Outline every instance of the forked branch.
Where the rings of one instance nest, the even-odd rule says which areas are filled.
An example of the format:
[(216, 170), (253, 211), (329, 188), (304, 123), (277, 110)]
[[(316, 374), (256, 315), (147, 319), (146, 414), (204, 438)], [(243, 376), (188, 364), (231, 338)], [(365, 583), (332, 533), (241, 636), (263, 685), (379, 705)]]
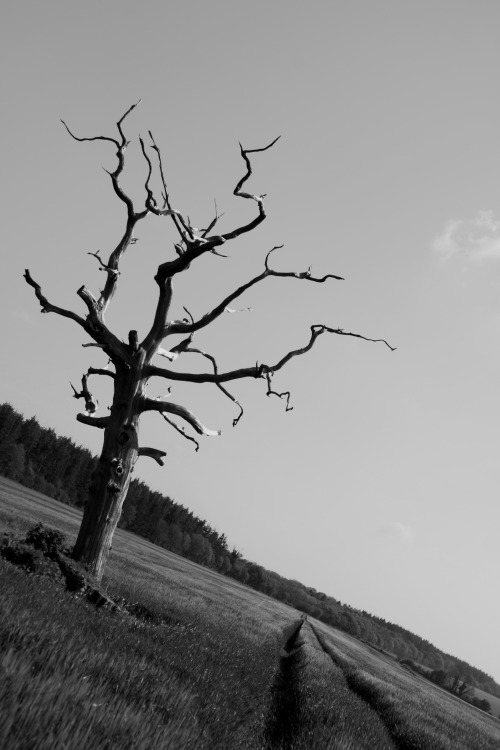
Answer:
[(180, 213), (172, 208), (166, 183), (163, 167), (161, 153), (152, 135), (151, 131), (148, 131), (153, 145), (150, 147), (156, 152), (159, 165), (159, 169), (163, 187), (163, 208), (158, 208), (157, 202), (150, 187), (150, 182), (153, 170), (153, 166), (146, 149), (143, 139), (139, 138), (141, 149), (148, 166), (148, 172), (145, 184), (145, 189), (147, 194), (146, 205), (147, 209), (158, 216), (170, 216), (172, 219), (181, 237), (183, 242), (194, 239), (188, 225)]
[[(218, 214), (217, 203), (214, 199), (215, 214), (214, 219), (210, 223), (206, 229), (202, 230), (202, 236), (204, 239), (207, 235), (214, 227), (218, 221), (225, 214)], [(219, 252), (215, 254), (221, 255)], [(215, 252), (215, 250), (212, 251)], [(225, 257), (227, 256), (222, 256)]]
[(148, 172), (145, 187), (147, 193), (146, 210), (160, 216), (169, 215), (173, 219), (182, 240), (175, 245), (178, 258), (159, 264), (155, 279), (159, 287), (159, 296), (153, 325), (141, 344), (151, 356), (166, 335), (170, 325), (166, 322), (171, 299), (171, 283), (173, 276), (186, 270), (195, 259), (208, 252), (217, 254), (216, 247), (253, 229), (264, 220), (265, 214), (263, 200), (265, 196), (256, 196), (245, 192), (241, 189), (253, 172), (248, 154), (268, 150), (279, 139), (276, 139), (266, 147), (258, 149), (244, 149), (240, 146), (242, 156), (248, 169), (238, 182), (233, 192), (236, 196), (254, 200), (259, 204), (259, 215), (251, 222), (225, 234), (208, 236), (208, 232), (214, 227), (219, 217), (217, 209), (215, 218), (206, 230), (194, 230), (189, 220), (184, 218), (181, 213), (172, 209), (167, 188), (159, 149), (150, 133), (153, 149), (157, 154), (163, 187), (164, 208), (159, 208), (150, 186), (152, 171), (152, 163), (149, 157), (143, 140), (140, 139), (141, 147), (148, 166)]
[[(159, 284), (167, 275), (172, 276), (186, 269), (194, 259), (207, 252), (214, 252), (215, 247), (219, 246), (232, 239), (252, 230), (265, 219), (264, 200), (265, 195), (258, 196), (243, 191), (242, 187), (252, 174), (252, 167), (248, 154), (266, 151), (274, 145), (279, 137), (263, 148), (251, 149), (245, 149), (240, 145), (241, 154), (247, 168), (245, 173), (239, 181), (233, 191), (234, 195), (256, 201), (259, 208), (258, 216), (252, 221), (229, 232), (217, 235), (207, 236), (220, 216), (216, 209), (216, 216), (207, 230), (200, 230), (200, 234), (195, 234), (194, 230), (189, 221), (182, 217), (181, 213), (172, 209), (169, 200), (164, 177), (160, 151), (153, 139), (153, 148), (157, 153), (160, 165), (160, 170), (164, 187), (164, 200), (167, 210), (161, 210), (147, 203), (150, 210), (159, 215), (172, 215), (181, 236), (182, 246), (176, 246), (179, 258), (160, 265), (155, 278)], [(152, 167), (144, 145), (141, 141), (144, 154), (149, 166), (149, 173), (146, 185), (148, 196), (153, 197), (149, 188), (149, 183)]]
[(184, 322), (177, 322), (168, 326), (165, 330), (165, 334), (182, 333), (193, 333), (207, 326), (228, 310), (229, 305), (238, 298), (245, 292), (265, 279), (269, 277), (286, 278), (290, 278), (318, 283), (323, 283), (329, 279), (340, 280), (344, 280), (344, 278), (333, 274), (327, 274), (321, 277), (316, 277), (312, 275), (311, 266), (307, 271), (301, 272), (276, 271), (269, 267), (269, 259), (272, 253), (279, 249), (283, 249), (283, 245), (273, 247), (267, 254), (264, 263), (264, 271), (260, 274), (242, 285), (230, 294), (211, 311), (195, 322), (188, 323)]
[(313, 347), (318, 337), (325, 333), (330, 333), (341, 336), (358, 338), (369, 342), (385, 344), (392, 352), (396, 350), (384, 339), (375, 339), (351, 332), (344, 331), (343, 329), (330, 327), (323, 324), (315, 324), (310, 327), (311, 334), (308, 342), (302, 347), (288, 352), (273, 365), (259, 364), (226, 372), (198, 373), (180, 372), (173, 370), (169, 370), (151, 365), (148, 368), (147, 373), (150, 378), (155, 376), (177, 381), (203, 383), (213, 383), (220, 384), (248, 377), (257, 378), (267, 378), (268, 374), (274, 374), (283, 368), (291, 359), (309, 352)]
[(119, 272), (119, 262), (122, 255), (129, 245), (134, 243), (135, 239), (133, 234), (136, 224), (148, 214), (147, 208), (140, 212), (136, 212), (131, 198), (125, 193), (119, 181), (125, 165), (125, 153), (129, 144), (123, 131), (123, 123), (127, 116), (137, 107), (140, 101), (132, 105), (119, 120), (116, 125), (121, 139), (106, 136), (78, 137), (72, 132), (64, 120), (62, 122), (70, 136), (75, 140), (81, 142), (101, 141), (113, 143), (116, 148), (117, 165), (114, 171), (108, 172), (111, 179), (114, 191), (118, 198), (125, 204), (127, 211), (127, 221), (124, 233), (115, 250), (111, 252), (107, 263), (102, 260), (98, 253), (89, 253), (97, 258), (100, 264), (100, 269), (107, 273), (107, 278), (105, 286), (96, 305), (96, 311), (103, 316), (116, 288)]
[(122, 125), (127, 116), (139, 105), (142, 100), (139, 100), (137, 103), (133, 104), (117, 122), (117, 128), (121, 138), (120, 142), (116, 139), (107, 136), (79, 137), (72, 132), (64, 120), (60, 120), (69, 134), (74, 140), (81, 142), (90, 142), (99, 140), (112, 143), (116, 146), (117, 152), (118, 164), (115, 170), (109, 173), (111, 177), (115, 191), (118, 196), (127, 206), (129, 213), (133, 213), (133, 205), (131, 199), (124, 193), (119, 184), (118, 179), (123, 170), (125, 162), (125, 152), (128, 144), (122, 128)]

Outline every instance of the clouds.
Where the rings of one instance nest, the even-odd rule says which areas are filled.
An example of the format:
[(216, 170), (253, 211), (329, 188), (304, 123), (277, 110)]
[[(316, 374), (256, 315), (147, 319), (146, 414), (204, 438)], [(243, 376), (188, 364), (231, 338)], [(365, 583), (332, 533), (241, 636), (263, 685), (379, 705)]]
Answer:
[(439, 254), (444, 262), (456, 257), (461, 257), (470, 262), (483, 262), (491, 260), (500, 260), (500, 221), (495, 219), (493, 210), (481, 210), (475, 219), (448, 220), (442, 231), (434, 240), (432, 244), (433, 250)]

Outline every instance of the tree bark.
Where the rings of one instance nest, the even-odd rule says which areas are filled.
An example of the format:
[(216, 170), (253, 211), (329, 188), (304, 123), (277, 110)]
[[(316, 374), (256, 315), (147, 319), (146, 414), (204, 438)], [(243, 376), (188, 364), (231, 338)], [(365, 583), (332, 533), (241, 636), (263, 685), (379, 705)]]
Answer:
[(119, 366), (116, 373), (113, 402), (109, 420), (104, 432), (103, 449), (89, 489), (89, 497), (84, 509), (83, 519), (73, 553), (74, 558), (84, 563), (92, 575), (100, 582), (111, 549), (112, 539), (121, 514), (123, 503), (126, 497), (134, 465), (139, 455), (138, 434), (141, 405), (144, 395), (144, 369), (145, 357), (144, 352), (141, 348), (133, 357), (130, 365)]

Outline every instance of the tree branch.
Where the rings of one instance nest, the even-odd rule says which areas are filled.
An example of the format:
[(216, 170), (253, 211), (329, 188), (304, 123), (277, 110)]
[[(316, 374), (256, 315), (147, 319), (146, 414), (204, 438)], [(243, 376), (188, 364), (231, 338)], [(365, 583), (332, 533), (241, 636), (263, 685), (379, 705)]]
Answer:
[(71, 383), (70, 384), (74, 392), (73, 397), (77, 399), (83, 398), (85, 402), (87, 416), (91, 416), (97, 411), (98, 407), (98, 401), (93, 397), (88, 388), (88, 381), (89, 373), (87, 373), (82, 376), (82, 391), (79, 393)]
[(27, 283), (35, 289), (35, 294), (40, 303), (42, 309), (41, 312), (46, 313), (53, 312), (62, 316), (73, 320), (88, 332), (89, 332), (89, 327), (86, 320), (82, 318), (74, 312), (65, 309), (51, 304), (43, 294), (41, 290), (41, 286), (32, 279), (29, 269), (25, 269), (24, 277)]
[(84, 414), (79, 413), (76, 417), (77, 421), (84, 424), (102, 429), (106, 428), (110, 422), (110, 417), (94, 417)]
[(195, 444), (195, 451), (198, 452), (200, 447), (198, 441), (193, 437), (188, 434), (182, 426), (177, 425), (174, 421), (167, 417), (165, 413), (161, 413), (161, 415), (165, 421), (169, 424), (178, 432), (185, 438)]
[(107, 274), (107, 278), (104, 288), (101, 293), (97, 306), (100, 316), (104, 321), (104, 316), (107, 308), (115, 292), (118, 281), (118, 276), (120, 275), (119, 266), (120, 261), (123, 254), (131, 244), (135, 244), (136, 239), (133, 235), (136, 224), (148, 214), (147, 210), (137, 214), (129, 214), (124, 234), (116, 247), (109, 256), (108, 262), (102, 270), (106, 270)]
[(87, 373), (82, 376), (82, 389), (79, 393), (74, 386), (70, 383), (71, 387), (73, 390), (73, 398), (78, 399), (83, 398), (85, 402), (87, 416), (92, 416), (98, 410), (98, 401), (92, 395), (88, 387), (88, 378), (92, 375), (105, 375), (115, 379), (115, 373), (104, 369), (89, 367)]
[(164, 338), (164, 332), (172, 298), (173, 291), (172, 280), (169, 276), (162, 279), (157, 280), (159, 288), (159, 295), (154, 318), (153, 323), (150, 330), (144, 339), (141, 345), (149, 354), (153, 351)]
[(183, 419), (190, 424), (197, 433), (208, 436), (218, 436), (222, 432), (212, 430), (204, 426), (198, 418), (193, 413), (183, 406), (168, 402), (162, 402), (152, 399), (143, 398), (141, 412), (150, 411), (156, 411), (162, 413), (170, 413)]
[(305, 346), (288, 352), (275, 365), (260, 364), (250, 367), (242, 368), (222, 373), (194, 373), (180, 372), (165, 369), (151, 365), (147, 368), (147, 377), (161, 377), (172, 380), (201, 383), (214, 383), (218, 384), (228, 382), (247, 377), (258, 378), (265, 377), (280, 370), (293, 358), (304, 354), (311, 350), (319, 336), (325, 333), (330, 333), (342, 336), (358, 338), (369, 342), (385, 344), (392, 352), (396, 350), (384, 339), (374, 339), (338, 328), (332, 328), (322, 324), (315, 324), (310, 327), (311, 334), (308, 342)]
[(163, 196), (164, 205), (163, 209), (158, 209), (156, 201), (149, 187), (149, 183), (152, 172), (152, 164), (148, 156), (142, 138), (140, 141), (142, 150), (149, 167), (149, 171), (145, 187), (148, 194), (148, 198), (147, 205), (151, 211), (159, 215), (167, 215), (171, 216), (173, 221), (182, 240), (185, 240), (184, 229), (189, 235), (189, 231), (181, 214), (173, 209), (171, 205), (163, 168), (161, 153), (153, 137), (151, 131), (148, 132), (152, 142), (151, 148), (156, 152), (159, 166), (160, 175), (163, 187)]
[(247, 199), (254, 200), (258, 205), (258, 213), (257, 217), (247, 224), (226, 233), (220, 235), (206, 236), (207, 232), (204, 232), (201, 238), (196, 239), (204, 243), (202, 252), (212, 251), (215, 247), (251, 231), (257, 226), (267, 217), (264, 208), (264, 203), (265, 193), (259, 196), (246, 192), (242, 190), (243, 186), (253, 173), (252, 166), (248, 154), (263, 152), (269, 149), (278, 141), (281, 136), (277, 136), (271, 143), (264, 147), (253, 149), (244, 149), (240, 143), (240, 152), (246, 166), (246, 172), (238, 182), (233, 191), (233, 195)]
[(85, 329), (89, 334), (97, 343), (95, 344), (84, 344), (81, 346), (97, 346), (106, 350), (112, 355), (124, 361), (128, 359), (129, 353), (123, 343), (107, 328), (97, 302), (91, 292), (84, 285), (77, 290), (77, 294), (83, 301), (87, 307), (89, 313), (85, 322)]
[(120, 148), (120, 143), (116, 139), (109, 137), (105, 136), (83, 137), (79, 137), (74, 134), (70, 129), (65, 121), (61, 119), (62, 123), (69, 134), (73, 139), (79, 142), (88, 142), (100, 140), (110, 142), (114, 144), (118, 150)]
[(154, 448), (148, 447), (141, 447), (138, 451), (138, 457), (144, 456), (149, 457), (156, 461), (160, 466), (164, 466), (163, 458), (168, 454), (165, 452)]
[[(176, 247), (178, 258), (159, 265), (155, 278), (161, 290), (166, 280), (187, 269), (192, 262), (201, 255), (207, 252), (213, 252), (216, 247), (253, 229), (265, 219), (265, 213), (263, 203), (264, 195), (256, 196), (242, 191), (242, 187), (252, 174), (252, 169), (248, 154), (268, 150), (278, 139), (278, 138), (266, 147), (258, 149), (243, 149), (240, 144), (241, 154), (247, 166), (247, 171), (237, 184), (233, 192), (234, 195), (254, 200), (259, 204), (259, 215), (251, 222), (223, 235), (206, 236), (207, 230), (202, 231), (201, 235), (195, 235), (189, 222), (184, 219), (180, 213), (175, 211), (170, 207), (168, 195), (164, 182), (165, 193), (164, 198), (169, 209), (158, 209), (149, 186), (149, 182), (151, 171), (151, 163), (145, 149), (144, 143), (141, 141), (142, 150), (149, 165), (149, 172), (146, 184), (146, 189), (148, 193), (147, 210), (160, 215), (170, 215), (177, 220), (176, 224), (182, 240)], [(158, 148), (153, 140), (153, 147), (160, 156)], [(163, 168), (161, 167), (162, 179), (164, 183)], [(151, 343), (149, 334), (147, 343)]]
[(272, 248), (267, 254), (264, 263), (265, 267), (263, 272), (242, 285), (229, 295), (211, 311), (207, 313), (199, 320), (191, 323), (177, 322), (170, 324), (165, 331), (165, 334), (184, 333), (190, 332), (193, 333), (207, 326), (220, 316), (234, 300), (241, 296), (244, 292), (269, 277), (287, 278), (291, 278), (319, 283), (323, 283), (329, 279), (340, 280), (344, 280), (344, 278), (333, 274), (327, 274), (322, 277), (316, 277), (312, 276), (311, 268), (303, 272), (290, 272), (276, 271), (269, 267), (269, 259), (272, 253), (277, 250), (283, 248), (283, 244)]
[[(237, 405), (240, 411), (239, 415), (233, 419), (233, 428), (237, 425), (243, 415), (244, 411), (239, 401), (223, 386), (219, 383), (216, 383), (217, 387), (221, 390), (224, 395)], [(214, 374), (218, 374), (218, 369), (216, 361), (214, 357), (201, 349), (195, 348), (186, 348), (181, 351), (188, 353), (195, 353), (200, 355), (207, 359), (212, 363)]]
[(104, 320), (104, 314), (115, 290), (119, 273), (119, 261), (124, 251), (134, 242), (133, 233), (136, 224), (148, 214), (147, 208), (140, 212), (135, 212), (132, 200), (123, 190), (119, 180), (125, 165), (125, 153), (129, 144), (124, 134), (122, 125), (126, 117), (137, 107), (141, 100), (129, 108), (116, 124), (121, 140), (105, 136), (85, 137), (77, 137), (69, 128), (66, 123), (62, 120), (64, 126), (72, 138), (79, 142), (100, 140), (113, 143), (117, 149), (116, 154), (118, 161), (116, 169), (112, 172), (107, 172), (110, 176), (115, 194), (125, 204), (127, 211), (127, 222), (124, 234), (114, 251), (110, 255), (108, 262), (104, 263), (98, 254), (92, 253), (99, 261), (101, 265), (101, 270), (106, 270), (107, 278), (104, 290), (101, 293), (99, 301), (95, 303), (95, 309)]
[[(207, 237), (205, 236), (213, 229), (217, 222), (224, 214), (218, 214), (217, 203), (214, 199), (215, 213), (214, 219), (210, 223), (206, 229), (201, 230), (203, 239)], [(227, 257), (213, 250), (212, 252), (221, 256), (222, 257)]]
[(112, 268), (106, 264), (99, 254), (99, 251), (94, 253), (90, 252), (86, 253), (94, 257), (98, 260), (100, 266), (99, 270), (108, 272), (114, 275), (118, 275), (121, 273), (117, 270)]
[(279, 392), (273, 390), (271, 381), (274, 373), (269, 372), (264, 376), (266, 377), (268, 389), (266, 394), (269, 398), (269, 396), (274, 395), (282, 399), (286, 397), (286, 404), (285, 411), (289, 411), (293, 410), (293, 406), (290, 406), (291, 391)]
[(115, 192), (120, 199), (126, 204), (129, 215), (133, 215), (134, 212), (132, 200), (124, 193), (119, 184), (119, 177), (123, 170), (125, 161), (125, 153), (128, 143), (122, 129), (122, 124), (127, 116), (139, 105), (142, 100), (140, 100), (130, 107), (120, 119), (117, 123), (117, 128), (121, 137), (121, 141), (106, 136), (84, 137), (77, 137), (69, 128), (65, 121), (61, 120), (70, 136), (75, 140), (80, 142), (101, 140), (113, 143), (117, 149), (118, 166), (113, 172), (108, 172), (111, 178)]
[(155, 354), (162, 356), (166, 358), (170, 361), (175, 361), (176, 358), (177, 360), (178, 354), (170, 350), (170, 351), (160, 347), (156, 350)]
[(82, 299), (86, 306), (88, 310), (91, 317), (97, 325), (97, 326), (101, 325), (101, 321), (98, 318), (97, 305), (97, 301), (93, 295), (85, 286), (81, 286), (77, 291), (77, 295)]
[(99, 375), (111, 377), (113, 379), (115, 379), (115, 374), (114, 372), (107, 369), (101, 368), (97, 368), (89, 367), (88, 370), (87, 375)]

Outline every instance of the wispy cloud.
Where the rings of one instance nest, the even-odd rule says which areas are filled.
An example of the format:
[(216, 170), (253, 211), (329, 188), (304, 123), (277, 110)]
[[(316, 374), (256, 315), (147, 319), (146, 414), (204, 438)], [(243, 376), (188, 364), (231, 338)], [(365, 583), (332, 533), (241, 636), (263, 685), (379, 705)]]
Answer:
[(445, 261), (458, 256), (462, 257), (471, 262), (477, 262), (491, 260), (500, 260), (500, 221), (495, 219), (493, 210), (481, 210), (475, 219), (448, 220), (442, 231), (433, 241), (432, 247), (441, 257)]
[(406, 544), (410, 544), (414, 541), (415, 533), (411, 527), (399, 521), (393, 521), (382, 525), (379, 529), (380, 534), (386, 537), (391, 537), (400, 541)]

